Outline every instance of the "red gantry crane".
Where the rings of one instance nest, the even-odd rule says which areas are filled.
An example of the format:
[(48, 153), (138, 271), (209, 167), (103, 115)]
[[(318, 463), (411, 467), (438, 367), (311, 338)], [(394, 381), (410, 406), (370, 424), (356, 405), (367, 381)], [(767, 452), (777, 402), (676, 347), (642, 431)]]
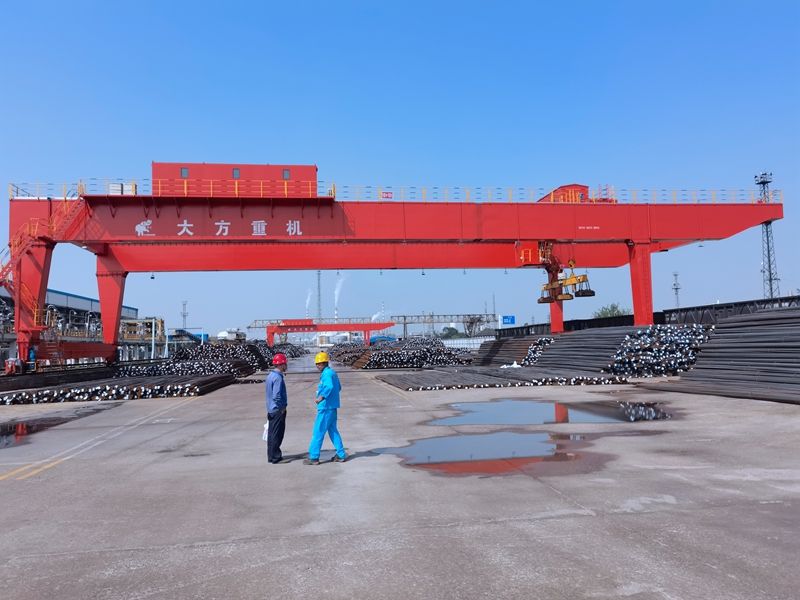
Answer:
[(349, 332), (360, 332), (363, 337), (364, 345), (369, 346), (371, 333), (394, 327), (395, 323), (391, 321), (381, 322), (374, 322), (366, 318), (354, 318), (318, 319), (305, 318), (299, 319), (254, 320), (247, 329), (265, 329), (267, 343), (273, 347), (275, 335), (282, 335), (290, 333)]
[(784, 215), (778, 191), (767, 201), (738, 193), (650, 192), (619, 199), (612, 193), (592, 194), (586, 185), (568, 184), (543, 195), (517, 189), (339, 187), (318, 183), (316, 166), (183, 163), (153, 163), (149, 189), (141, 189), (134, 183), (111, 183), (99, 190), (83, 184), (63, 188), (58, 198), (21, 186), (11, 186), (9, 251), (0, 269), (0, 282), (13, 294), (19, 355), (24, 357), (44, 329), (43, 308), (53, 249), (58, 243), (71, 243), (95, 254), (104, 344), (84, 344), (77, 353), (114, 359), (126, 276), (131, 272), (358, 269), (540, 268), (549, 274), (543, 298), (549, 300), (552, 332), (563, 332), (563, 301), (583, 286), (578, 276), (560, 276), (564, 268), (617, 267), (629, 264), (635, 325), (652, 324), (651, 255), (698, 241), (723, 239)]

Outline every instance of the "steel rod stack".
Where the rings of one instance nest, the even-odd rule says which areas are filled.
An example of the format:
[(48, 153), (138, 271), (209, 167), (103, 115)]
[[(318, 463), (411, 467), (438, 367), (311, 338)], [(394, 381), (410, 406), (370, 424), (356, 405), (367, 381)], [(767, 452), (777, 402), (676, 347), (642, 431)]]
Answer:
[(264, 357), (253, 344), (206, 344), (185, 348), (181, 348), (175, 352), (174, 359), (181, 361), (201, 361), (205, 360), (216, 361), (233, 359), (246, 361), (252, 366), (253, 370), (263, 370), (267, 369), (269, 365)]
[(681, 376), (680, 381), (669, 386), (669, 390), (796, 403), (800, 403), (800, 309), (780, 309), (730, 317), (720, 321), (710, 339), (704, 346), (693, 369)]
[(630, 377), (646, 377), (676, 375), (681, 372), (687, 371), (695, 364), (698, 352), (703, 344), (708, 341), (713, 327), (694, 324), (692, 325), (654, 325), (628, 334), (613, 357), (613, 362), (603, 370), (607, 372)]
[(446, 347), (440, 339), (428, 337), (425, 338), (409, 338), (395, 342), (380, 342), (367, 351), (363, 347), (357, 348), (350, 344), (337, 344), (331, 351), (332, 358), (355, 368), (373, 369), (404, 368), (418, 368), (467, 364), (473, 359), (467, 351), (460, 351)]
[(69, 385), (10, 393), (0, 396), (0, 404), (8, 405), (17, 404), (31, 404), (84, 401), (105, 401), (126, 400), (142, 398), (179, 397), (197, 396), (205, 394), (234, 382), (234, 376), (230, 374), (216, 374), (203, 376), (175, 376), (156, 378), (151, 377), (141, 378), (115, 379), (95, 381), (88, 385)]
[(464, 364), (471, 362), (471, 357), (457, 352), (448, 348), (438, 338), (420, 338), (401, 342), (400, 347), (383, 350), (372, 351), (363, 369), (405, 368), (420, 368), (434, 366), (444, 366)]
[(451, 371), (438, 370), (381, 375), (377, 378), (396, 387), (409, 391), (519, 387), (550, 386), (603, 385), (628, 383), (626, 379), (618, 376), (606, 376), (538, 377), (532, 376), (532, 369), (510, 369), (506, 370), (477, 368), (459, 368)]
[(537, 340), (529, 346), (527, 353), (521, 364), (523, 366), (531, 366), (535, 364), (547, 346), (553, 343), (554, 339), (549, 337), (544, 337)]
[(367, 351), (363, 345), (355, 342), (344, 342), (336, 344), (332, 347), (329, 353), (330, 357), (335, 361), (345, 365), (350, 366)]
[(173, 357), (177, 360), (207, 360), (212, 361), (235, 360), (242, 360), (248, 362), (254, 370), (265, 370), (271, 368), (271, 361), (274, 353), (281, 351), (299, 356), (302, 352), (293, 345), (286, 344), (270, 348), (265, 342), (260, 343), (234, 343), (208, 344), (179, 349)]
[(276, 344), (272, 347), (268, 345), (266, 341), (262, 340), (256, 340), (249, 344), (255, 347), (256, 351), (260, 353), (266, 363), (270, 366), (274, 354), (279, 353), (283, 353), (289, 358), (296, 358), (308, 353), (308, 350), (300, 346), (289, 343), (284, 343)]
[(610, 327), (606, 328), (588, 329), (558, 335), (554, 338), (554, 342), (546, 348), (535, 364), (534, 369), (561, 371), (568, 371), (578, 373), (600, 373), (605, 368), (627, 335), (635, 330), (631, 327)]
[(540, 338), (533, 336), (526, 336), (519, 338), (505, 338), (497, 340), (490, 340), (482, 343), (478, 351), (478, 355), (473, 364), (479, 366), (498, 366), (515, 362), (519, 364), (524, 361), (532, 344), (536, 344)]
[(170, 359), (164, 360), (130, 364), (123, 363), (115, 367), (117, 377), (156, 377), (173, 375), (190, 376), (196, 376), (220, 374), (231, 374), (237, 377), (244, 377), (253, 373), (254, 369), (250, 363), (244, 360), (238, 359), (212, 360), (181, 360)]

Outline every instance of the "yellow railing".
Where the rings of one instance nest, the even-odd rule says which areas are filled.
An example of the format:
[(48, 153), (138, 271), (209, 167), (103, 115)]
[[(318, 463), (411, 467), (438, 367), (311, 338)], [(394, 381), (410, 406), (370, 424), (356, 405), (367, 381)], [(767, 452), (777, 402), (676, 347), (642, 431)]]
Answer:
[[(69, 200), (83, 195), (228, 198), (232, 197), (273, 199), (333, 197), (341, 201), (410, 202), (541, 203), (650, 204), (688, 204), (759, 203), (763, 202), (758, 189), (716, 188), (693, 189), (652, 187), (644, 188), (616, 188), (612, 186), (602, 186), (595, 188), (560, 188), (469, 186), (430, 186), (340, 185), (327, 181), (167, 179), (90, 179), (70, 184), (9, 184), (9, 196), (13, 199), (50, 199)], [(783, 190), (771, 190), (767, 203), (783, 203)]]

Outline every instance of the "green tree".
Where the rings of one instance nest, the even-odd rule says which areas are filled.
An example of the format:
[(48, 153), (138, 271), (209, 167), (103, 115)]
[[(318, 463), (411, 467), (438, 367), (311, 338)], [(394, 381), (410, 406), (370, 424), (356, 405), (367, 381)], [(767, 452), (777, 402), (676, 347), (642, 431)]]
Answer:
[(593, 313), (593, 318), (601, 318), (621, 316), (633, 314), (628, 307), (621, 307), (618, 303), (613, 303), (602, 307)]
[(466, 337), (463, 334), (459, 333), (457, 329), (452, 327), (443, 327), (443, 328), (439, 336), (443, 339), (450, 339)]

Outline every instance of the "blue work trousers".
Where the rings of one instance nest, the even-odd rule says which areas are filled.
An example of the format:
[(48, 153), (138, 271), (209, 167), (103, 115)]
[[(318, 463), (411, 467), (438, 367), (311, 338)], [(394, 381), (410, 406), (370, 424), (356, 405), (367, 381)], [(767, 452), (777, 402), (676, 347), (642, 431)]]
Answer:
[(326, 434), (329, 436), (338, 456), (342, 459), (346, 457), (345, 449), (337, 427), (337, 409), (327, 409), (318, 411), (314, 425), (309, 450), (309, 459), (315, 460), (319, 458), (324, 439)]

